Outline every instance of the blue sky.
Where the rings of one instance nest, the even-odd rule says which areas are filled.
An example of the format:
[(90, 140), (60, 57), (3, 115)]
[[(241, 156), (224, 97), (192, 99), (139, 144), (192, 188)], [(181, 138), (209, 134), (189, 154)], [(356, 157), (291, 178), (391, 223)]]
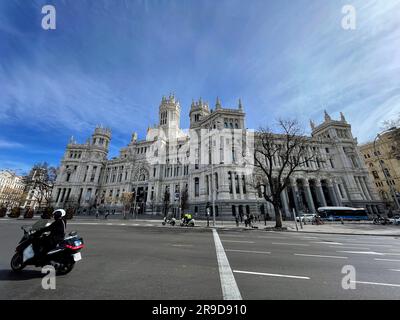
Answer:
[[(309, 118), (321, 123), (324, 109), (337, 119), (341, 110), (353, 127), (353, 134), (362, 142), (372, 139), (380, 129), (383, 120), (393, 118), (400, 112), (400, 1), (396, 0), (279, 0), (274, 1), (214, 0), (120, 0), (64, 1), (0, 0), (0, 168), (27, 170), (34, 162), (43, 161), (58, 165), (69, 137), (73, 136), (83, 143), (98, 123), (109, 127), (114, 131), (110, 156), (117, 155), (119, 148), (127, 144), (134, 130), (143, 138), (148, 126), (157, 122), (159, 104), (162, 96), (174, 92), (182, 106), (181, 127), (189, 126), (188, 116), (191, 100), (201, 97), (213, 106), (218, 95), (224, 106), (235, 106), (241, 97), (247, 116), (247, 128), (271, 125), (278, 117), (299, 119), (307, 130)], [(57, 30), (46, 31), (41, 28), (41, 7), (52, 3), (57, 9)], [(342, 8), (346, 4), (354, 5), (357, 15), (357, 30), (345, 30), (341, 28)]]

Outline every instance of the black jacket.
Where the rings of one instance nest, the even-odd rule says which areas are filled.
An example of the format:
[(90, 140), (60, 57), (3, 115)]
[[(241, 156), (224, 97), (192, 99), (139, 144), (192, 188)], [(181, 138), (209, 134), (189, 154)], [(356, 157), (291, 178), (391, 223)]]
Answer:
[(54, 241), (58, 242), (63, 240), (65, 236), (66, 222), (65, 220), (61, 219), (57, 219), (50, 225), (42, 229), (41, 232), (50, 232), (49, 238), (50, 236)]

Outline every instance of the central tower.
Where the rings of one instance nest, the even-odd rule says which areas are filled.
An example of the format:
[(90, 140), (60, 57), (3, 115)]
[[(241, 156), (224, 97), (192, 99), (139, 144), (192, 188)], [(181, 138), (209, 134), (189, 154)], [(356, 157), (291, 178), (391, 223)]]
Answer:
[(174, 133), (175, 133), (179, 130), (180, 120), (180, 105), (172, 93), (168, 98), (163, 97), (161, 103), (159, 107), (159, 124), (160, 128), (164, 131), (167, 136), (169, 136)]

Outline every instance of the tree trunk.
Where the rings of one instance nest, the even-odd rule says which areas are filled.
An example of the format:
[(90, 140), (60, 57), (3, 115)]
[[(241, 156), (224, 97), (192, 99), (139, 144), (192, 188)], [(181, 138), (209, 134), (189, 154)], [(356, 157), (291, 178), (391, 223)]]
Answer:
[(280, 208), (278, 204), (274, 204), (274, 210), (275, 214), (276, 226), (274, 227), (278, 228), (281, 228), (282, 226), (282, 219), (281, 212)]

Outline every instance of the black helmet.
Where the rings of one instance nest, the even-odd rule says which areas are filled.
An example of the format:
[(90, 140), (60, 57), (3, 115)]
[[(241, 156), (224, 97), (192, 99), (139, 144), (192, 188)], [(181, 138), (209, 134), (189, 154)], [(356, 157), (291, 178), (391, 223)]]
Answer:
[(58, 209), (54, 211), (53, 214), (54, 219), (58, 219), (63, 217), (67, 214), (66, 213), (64, 209)]

